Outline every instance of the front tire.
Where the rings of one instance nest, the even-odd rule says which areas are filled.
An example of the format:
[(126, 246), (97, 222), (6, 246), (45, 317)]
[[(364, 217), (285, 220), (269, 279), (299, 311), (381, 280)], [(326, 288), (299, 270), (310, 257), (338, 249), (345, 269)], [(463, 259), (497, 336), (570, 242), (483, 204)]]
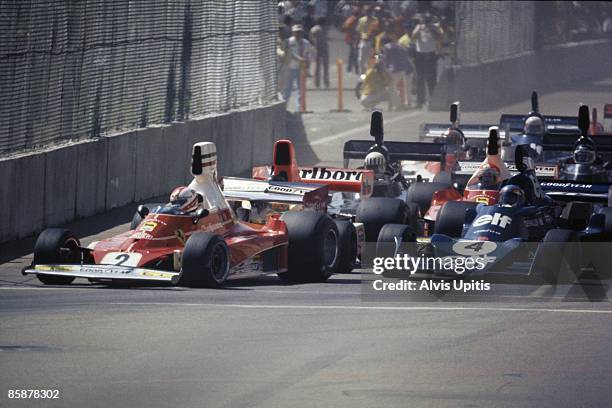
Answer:
[(542, 243), (537, 248), (530, 270), (529, 275), (541, 280), (549, 284), (555, 284), (560, 283), (562, 263), (566, 260), (572, 273), (576, 276), (578, 264), (578, 251), (576, 234), (574, 231), (565, 229), (554, 229), (547, 232)]
[(474, 209), (478, 204), (473, 202), (451, 201), (444, 203), (444, 204), (438, 213), (434, 227), (434, 233), (441, 234), (454, 238), (460, 238), (462, 234), (467, 209)]
[(190, 287), (205, 287), (218, 288), (226, 281), (229, 275), (230, 259), (230, 255), (229, 250), (225, 242), (220, 236), (205, 232), (196, 232), (187, 240), (183, 254), (182, 261), (182, 265), (181, 284)]
[[(50, 228), (43, 231), (39, 236), (35, 244), (34, 253), (33, 264), (60, 264), (64, 263), (69, 264), (80, 263), (81, 259), (80, 249), (80, 242), (72, 232), (66, 229), (60, 228)], [(71, 277), (41, 274), (37, 274), (38, 279), (44, 284), (49, 285), (67, 285), (73, 282), (75, 278)]]
[(366, 242), (376, 242), (380, 231), (385, 224), (406, 224), (412, 222), (410, 213), (411, 209), (405, 202), (397, 198), (379, 197), (370, 197), (361, 201), (356, 214), (356, 222), (364, 223)]
[(285, 222), (288, 232), (288, 272), (278, 274), (282, 279), (294, 282), (321, 282), (326, 280), (337, 271), (340, 260), (340, 241), (338, 229), (335, 223), (328, 215), (311, 211), (290, 211), (282, 214), (281, 220)]
[(413, 229), (409, 225), (397, 224), (386, 224), (381, 230), (378, 237), (376, 249), (376, 257), (392, 257), (399, 253), (402, 245), (410, 244), (414, 245), (416, 241), (416, 235)]

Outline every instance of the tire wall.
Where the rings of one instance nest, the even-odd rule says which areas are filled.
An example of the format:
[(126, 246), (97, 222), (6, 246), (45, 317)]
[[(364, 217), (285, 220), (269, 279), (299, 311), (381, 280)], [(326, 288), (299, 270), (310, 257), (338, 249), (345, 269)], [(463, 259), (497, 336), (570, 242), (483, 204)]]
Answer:
[(284, 103), (278, 103), (267, 107), (238, 111), (155, 127), (145, 128), (111, 136), (105, 136), (71, 145), (0, 159), (0, 243), (32, 235), (47, 227), (58, 226), (75, 219), (94, 215), (123, 205), (168, 193), (175, 186), (188, 183), (193, 178), (190, 174), (191, 148), (196, 141), (211, 141), (217, 144), (219, 175), (250, 176), (252, 166), (270, 163), (274, 141), (286, 136)]

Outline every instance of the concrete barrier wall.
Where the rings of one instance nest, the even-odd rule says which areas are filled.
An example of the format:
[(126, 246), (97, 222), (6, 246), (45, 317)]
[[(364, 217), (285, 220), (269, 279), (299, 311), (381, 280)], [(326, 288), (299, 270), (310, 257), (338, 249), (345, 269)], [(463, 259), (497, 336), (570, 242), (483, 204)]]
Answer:
[(536, 52), (528, 52), (512, 58), (487, 62), (482, 64), (467, 66), (451, 66), (441, 73), (438, 85), (430, 103), (430, 110), (448, 110), (450, 103), (459, 100), (463, 111), (489, 111), (528, 98), (533, 89), (541, 92), (552, 91), (567, 84), (610, 76), (612, 64), (612, 40), (597, 40), (578, 43), (567, 44), (546, 48)]
[(74, 219), (90, 216), (123, 205), (168, 193), (175, 187), (190, 182), (190, 157), (192, 144), (199, 141), (211, 141), (217, 144), (220, 175), (249, 176), (252, 166), (271, 162), (273, 144), (276, 139), (285, 136), (285, 107), (283, 102), (266, 107), (234, 112), (163, 126), (141, 129), (29, 154), (0, 159), (0, 242), (22, 238), (36, 233), (47, 227), (58, 226)]

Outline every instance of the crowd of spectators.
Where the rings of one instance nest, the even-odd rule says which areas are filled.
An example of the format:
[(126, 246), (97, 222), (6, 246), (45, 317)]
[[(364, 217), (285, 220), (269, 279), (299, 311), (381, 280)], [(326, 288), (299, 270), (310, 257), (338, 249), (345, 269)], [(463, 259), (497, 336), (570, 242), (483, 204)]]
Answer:
[(310, 66), (314, 65), (314, 83), (317, 88), (321, 86), (329, 87), (329, 31), (332, 26), (341, 31), (347, 48), (347, 53), (344, 58), (346, 71), (360, 77), (360, 101), (365, 109), (372, 109), (385, 100), (391, 109), (421, 108), (432, 94), (436, 86), (438, 58), (448, 55), (452, 47), (453, 33), (451, 7), (435, 8), (432, 2), (342, 0), (336, 1), (314, 0), (290, 0), (279, 2), (279, 20), (280, 24), (278, 53), (280, 64), (279, 90), (286, 101), (297, 88), (296, 103), (300, 104), (299, 75), (302, 68), (306, 76), (310, 76)]

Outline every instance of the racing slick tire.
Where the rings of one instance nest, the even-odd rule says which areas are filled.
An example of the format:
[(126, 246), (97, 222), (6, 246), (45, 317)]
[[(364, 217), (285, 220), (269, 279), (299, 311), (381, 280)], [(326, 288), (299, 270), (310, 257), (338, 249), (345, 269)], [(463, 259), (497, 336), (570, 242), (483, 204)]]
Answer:
[[(409, 225), (397, 224), (386, 224), (380, 231), (378, 236), (376, 250), (376, 257), (391, 257), (397, 254), (401, 248), (397, 246), (397, 244), (402, 245), (402, 244), (415, 245), (416, 239), (416, 235), (413, 228)], [(403, 248), (409, 250), (407, 251), (412, 254), (415, 247), (411, 248)]]
[(457, 238), (461, 237), (466, 211), (476, 207), (478, 203), (472, 202), (449, 201), (442, 206), (437, 216), (434, 227), (434, 233), (447, 235), (452, 238)]
[[(133, 216), (130, 226), (130, 230), (134, 230), (139, 226), (143, 219), (137, 211), (136, 211)], [(144, 208), (145, 207), (150, 211), (154, 208), (158, 206), (162, 206), (165, 204), (157, 203), (152, 203), (148, 204), (143, 204)]]
[(379, 197), (370, 197), (360, 202), (356, 215), (356, 221), (364, 224), (366, 242), (376, 242), (380, 231), (385, 224), (405, 224), (415, 221), (411, 220), (410, 207), (403, 201), (397, 198)]
[(340, 239), (338, 229), (333, 219), (326, 214), (312, 211), (289, 211), (282, 214), (281, 220), (285, 222), (288, 233), (288, 271), (277, 274), (281, 279), (293, 282), (321, 282), (326, 280), (337, 271), (340, 261)]
[[(34, 248), (33, 265), (44, 264), (80, 263), (81, 259), (80, 249), (80, 242), (72, 232), (67, 229), (59, 228), (48, 228), (39, 235)], [(38, 279), (44, 284), (49, 285), (67, 285), (73, 282), (75, 278), (68, 276), (60, 276), (41, 274), (37, 274)]]
[[(530, 270), (528, 275), (549, 284), (555, 284), (574, 280), (578, 274), (579, 262), (578, 242), (575, 231), (564, 229), (552, 229), (547, 232), (543, 240), (537, 248)], [(561, 271), (565, 259), (573, 276), (563, 276)]]
[(339, 264), (336, 273), (351, 273), (356, 264), (357, 256), (357, 233), (355, 228), (350, 220), (335, 220), (336, 226), (338, 230), (339, 238), (339, 246), (340, 250), (339, 255)]
[(612, 207), (604, 207), (600, 209), (599, 213), (604, 214), (605, 218), (603, 231), (606, 236), (611, 237), (612, 237)]
[(406, 199), (407, 202), (411, 202), (417, 204), (419, 208), (421, 216), (424, 216), (430, 206), (433, 194), (437, 191), (444, 190), (450, 187), (450, 183), (436, 182), (415, 182), (408, 187)]
[(190, 287), (205, 287), (218, 288), (225, 282), (229, 274), (230, 266), (230, 254), (226, 243), (220, 236), (206, 232), (196, 232), (187, 240), (182, 257), (182, 271), (180, 280), (180, 284)]

